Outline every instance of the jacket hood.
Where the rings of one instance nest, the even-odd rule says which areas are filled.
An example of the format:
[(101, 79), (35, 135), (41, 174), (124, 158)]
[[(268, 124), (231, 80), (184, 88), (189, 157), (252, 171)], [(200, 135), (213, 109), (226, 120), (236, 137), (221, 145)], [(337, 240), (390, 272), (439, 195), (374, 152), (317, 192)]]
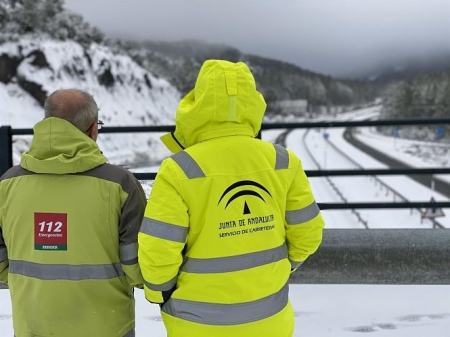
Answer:
[(67, 174), (87, 171), (105, 163), (106, 159), (100, 150), (96, 142), (82, 132), (69, 122), (63, 119), (55, 117), (49, 117), (37, 123), (34, 128), (34, 136), (29, 151), (22, 154), (20, 165), (25, 169), (38, 173), (61, 174)]
[(263, 96), (257, 91), (254, 78), (247, 65), (241, 62), (237, 63), (219, 60), (208, 60), (201, 67), (194, 89), (187, 94), (180, 102), (177, 111), (175, 121), (175, 131), (161, 137), (164, 144), (174, 153), (206, 140), (219, 137), (237, 135), (244, 135), (255, 137), (260, 129), (266, 106)]

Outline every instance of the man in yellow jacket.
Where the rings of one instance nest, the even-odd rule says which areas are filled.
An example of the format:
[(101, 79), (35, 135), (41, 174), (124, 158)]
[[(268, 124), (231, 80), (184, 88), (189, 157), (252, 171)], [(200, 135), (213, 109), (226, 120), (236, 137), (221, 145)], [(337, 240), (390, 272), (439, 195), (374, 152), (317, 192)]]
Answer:
[(137, 238), (146, 204), (145, 195), (139, 183), (130, 172), (120, 167), (108, 164), (96, 143), (98, 132), (98, 108), (92, 96), (85, 92), (77, 90), (60, 90), (50, 95), (45, 104), (46, 117), (34, 126), (34, 137), (29, 150), (22, 155), (21, 163), (7, 171), (0, 179), (0, 282), (8, 282), (12, 303), (15, 337), (43, 336), (64, 337), (134, 337), (135, 307), (133, 287), (142, 287), (142, 278), (137, 259)]
[(145, 295), (149, 301), (161, 304), (162, 315), (169, 337), (292, 337), (294, 326), (293, 311), (288, 299), (288, 280), (291, 271), (299, 267), (318, 247), (322, 238), (323, 220), (298, 157), (286, 148), (257, 139), (266, 105), (262, 96), (256, 89), (254, 78), (245, 64), (210, 59), (203, 64), (193, 90), (182, 99), (177, 110), (175, 131), (161, 138), (174, 154), (162, 163), (149, 198), (139, 236), (139, 261), (143, 275)]

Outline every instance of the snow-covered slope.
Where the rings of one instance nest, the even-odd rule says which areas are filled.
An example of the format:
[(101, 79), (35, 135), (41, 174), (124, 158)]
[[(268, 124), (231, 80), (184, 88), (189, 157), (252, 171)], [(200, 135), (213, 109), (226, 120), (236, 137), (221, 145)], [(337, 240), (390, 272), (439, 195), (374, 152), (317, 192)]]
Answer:
[[(43, 104), (46, 97), (55, 90), (65, 88), (75, 88), (87, 91), (93, 95), (100, 109), (99, 117), (108, 126), (173, 124), (174, 117), (180, 97), (179, 91), (167, 81), (155, 76), (138, 65), (127, 55), (116, 53), (104, 45), (92, 44), (86, 49), (74, 41), (59, 41), (41, 37), (22, 37), (19, 42), (8, 42), (0, 45), (0, 125), (10, 125), (14, 128), (29, 128), (44, 117)], [(134, 162), (157, 162), (167, 154), (162, 148), (158, 140), (159, 134), (104, 134), (99, 136), (99, 145), (111, 162), (123, 164)], [(21, 152), (27, 149), (30, 136), (15, 140), (14, 147), (14, 160), (17, 164)]]

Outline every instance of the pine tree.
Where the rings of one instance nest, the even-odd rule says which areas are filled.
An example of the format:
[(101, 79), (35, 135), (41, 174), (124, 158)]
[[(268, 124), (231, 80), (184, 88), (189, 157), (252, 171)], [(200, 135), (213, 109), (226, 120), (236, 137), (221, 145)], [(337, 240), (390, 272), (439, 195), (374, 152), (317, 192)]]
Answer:
[(41, 17), (41, 13), (39, 10), (39, 2), (34, 0), (23, 0), (21, 8), (15, 13), (14, 18), (16, 22), (18, 22), (21, 28), (22, 32), (30, 32), (40, 30), (42, 22)]
[(43, 3), (42, 8), (42, 12), (46, 22), (47, 21), (54, 19), (54, 17), (58, 14), (63, 11), (64, 0), (47, 0)]

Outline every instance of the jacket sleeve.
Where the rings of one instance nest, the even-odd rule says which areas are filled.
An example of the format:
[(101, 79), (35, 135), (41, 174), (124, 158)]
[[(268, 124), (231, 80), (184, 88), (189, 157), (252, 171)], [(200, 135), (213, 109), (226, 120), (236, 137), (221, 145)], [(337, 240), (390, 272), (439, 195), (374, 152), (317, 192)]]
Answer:
[(293, 153), (289, 151), (290, 157), (294, 165), (295, 174), (288, 192), (286, 203), (286, 211), (285, 220), (286, 236), (289, 258), (291, 265), (291, 269), (294, 270), (300, 266), (307, 258), (317, 250), (322, 240), (322, 235), (324, 224), (322, 216), (313, 196), (308, 179), (302, 168), (301, 162)]
[[(0, 185), (0, 283), (8, 283), (8, 269), (9, 263), (7, 251), (3, 235), (2, 224), (2, 204), (1, 195), (2, 197), (1, 183)], [(0, 177), (0, 183), (1, 181), (2, 177)]]
[(129, 175), (129, 179), (126, 190), (127, 195), (124, 204), (123, 202), (119, 226), (119, 243), (120, 257), (122, 269), (126, 276), (130, 286), (142, 288), (143, 281), (138, 262), (138, 246), (137, 239), (143, 216), (145, 209), (146, 201), (145, 194), (140, 184), (130, 172)]
[(139, 235), (139, 261), (144, 279), (144, 290), (146, 298), (152, 303), (163, 303), (169, 299), (176, 285), (179, 268), (183, 260), (182, 253), (186, 241), (189, 223), (188, 210), (181, 194), (181, 188), (173, 164), (173, 160), (169, 158), (163, 161), (155, 181), (150, 195)]
[(9, 262), (8, 258), (7, 249), (2, 235), (2, 231), (1, 224), (0, 225), (0, 283), (8, 283), (8, 270)]

